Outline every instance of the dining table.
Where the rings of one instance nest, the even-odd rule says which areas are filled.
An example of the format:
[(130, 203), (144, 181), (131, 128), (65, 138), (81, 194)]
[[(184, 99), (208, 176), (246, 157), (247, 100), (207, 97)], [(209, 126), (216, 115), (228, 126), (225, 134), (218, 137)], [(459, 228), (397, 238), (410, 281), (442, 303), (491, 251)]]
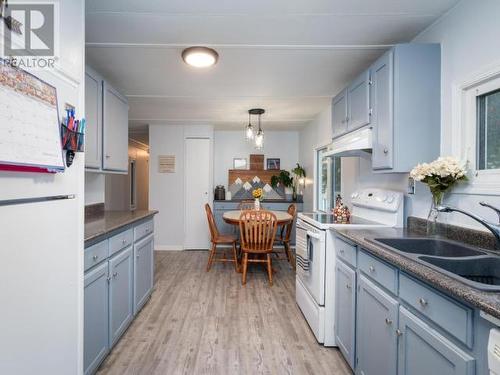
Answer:
[[(244, 211), (240, 210), (231, 210), (223, 213), (223, 220), (229, 224), (236, 226), (239, 226), (241, 213)], [(283, 211), (271, 210), (271, 212), (276, 216), (277, 222), (277, 227), (281, 227), (290, 223), (293, 219), (292, 215), (290, 215), (287, 211)], [(241, 273), (241, 268), (236, 272)], [(241, 253), (238, 256), (239, 260), (241, 257)], [(273, 267), (273, 272), (277, 272), (276, 271)]]
[[(232, 210), (224, 212), (223, 217), (224, 221), (232, 225), (239, 225), (240, 221), (240, 217), (242, 212), (241, 210)], [(269, 211), (276, 216), (277, 220), (277, 227), (282, 226), (287, 224), (293, 220), (293, 218), (288, 212), (284, 211)]]

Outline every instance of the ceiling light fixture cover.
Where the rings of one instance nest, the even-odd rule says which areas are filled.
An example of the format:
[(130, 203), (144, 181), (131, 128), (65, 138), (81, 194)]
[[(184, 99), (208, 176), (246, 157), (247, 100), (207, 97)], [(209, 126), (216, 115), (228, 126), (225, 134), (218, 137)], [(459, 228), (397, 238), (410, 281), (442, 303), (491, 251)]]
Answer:
[(219, 56), (217, 52), (213, 49), (206, 47), (198, 46), (185, 48), (182, 53), (182, 58), (186, 64), (198, 68), (204, 68), (209, 67), (216, 64)]

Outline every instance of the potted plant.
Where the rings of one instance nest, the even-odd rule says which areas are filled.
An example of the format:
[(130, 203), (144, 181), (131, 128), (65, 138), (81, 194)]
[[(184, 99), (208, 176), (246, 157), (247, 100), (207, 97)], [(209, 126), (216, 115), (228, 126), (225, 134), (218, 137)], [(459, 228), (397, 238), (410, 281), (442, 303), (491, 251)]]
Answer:
[(427, 230), (427, 235), (437, 235), (437, 221), (439, 214), (437, 207), (442, 205), (444, 194), (454, 186), (458, 181), (467, 181), (467, 171), (465, 165), (452, 157), (441, 157), (430, 163), (418, 164), (410, 173), (410, 177), (417, 181), (427, 184), (432, 195), (432, 204), (428, 215)]
[(297, 163), (295, 168), (293, 170), (292, 168), (293, 180), (293, 200), (296, 201), (297, 199), (297, 192), (301, 184), (304, 185), (304, 183), (306, 175), (305, 169), (298, 163)]
[(293, 179), (288, 171), (284, 170), (283, 170), (281, 171), (280, 171), (279, 175), (273, 175), (271, 178), (271, 186), (275, 189), (280, 186), (283, 186), (284, 189), (292, 187), (293, 183)]

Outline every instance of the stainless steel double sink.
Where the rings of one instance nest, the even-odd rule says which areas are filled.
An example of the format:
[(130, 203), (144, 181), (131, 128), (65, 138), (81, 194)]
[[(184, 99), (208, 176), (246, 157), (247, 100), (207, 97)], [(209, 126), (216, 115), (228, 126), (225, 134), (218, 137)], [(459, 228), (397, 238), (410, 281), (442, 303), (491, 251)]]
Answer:
[(369, 241), (395, 251), (433, 268), (450, 276), (451, 277), (475, 288), (487, 291), (500, 291), (500, 257), (489, 252), (453, 241), (444, 239), (424, 238), (374, 238)]

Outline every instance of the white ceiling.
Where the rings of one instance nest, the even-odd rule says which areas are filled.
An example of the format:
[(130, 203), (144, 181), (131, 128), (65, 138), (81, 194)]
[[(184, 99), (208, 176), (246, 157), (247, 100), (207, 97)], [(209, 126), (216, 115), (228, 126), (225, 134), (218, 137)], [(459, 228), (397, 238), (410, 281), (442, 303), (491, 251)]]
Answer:
[[(223, 129), (242, 128), (247, 120), (247, 109), (255, 107), (267, 109), (263, 119), (266, 129), (296, 129), (301, 127), (325, 107), (333, 96), (392, 44), (408, 41), (458, 2), (455, 0), (211, 0), (142, 0), (87, 0), (87, 62), (123, 91), (129, 97), (131, 126), (136, 127), (151, 123), (170, 124), (209, 123)], [(197, 70), (184, 64), (180, 56), (183, 48), (193, 45), (206, 45), (215, 48), (220, 56), (218, 64), (206, 70)]]

